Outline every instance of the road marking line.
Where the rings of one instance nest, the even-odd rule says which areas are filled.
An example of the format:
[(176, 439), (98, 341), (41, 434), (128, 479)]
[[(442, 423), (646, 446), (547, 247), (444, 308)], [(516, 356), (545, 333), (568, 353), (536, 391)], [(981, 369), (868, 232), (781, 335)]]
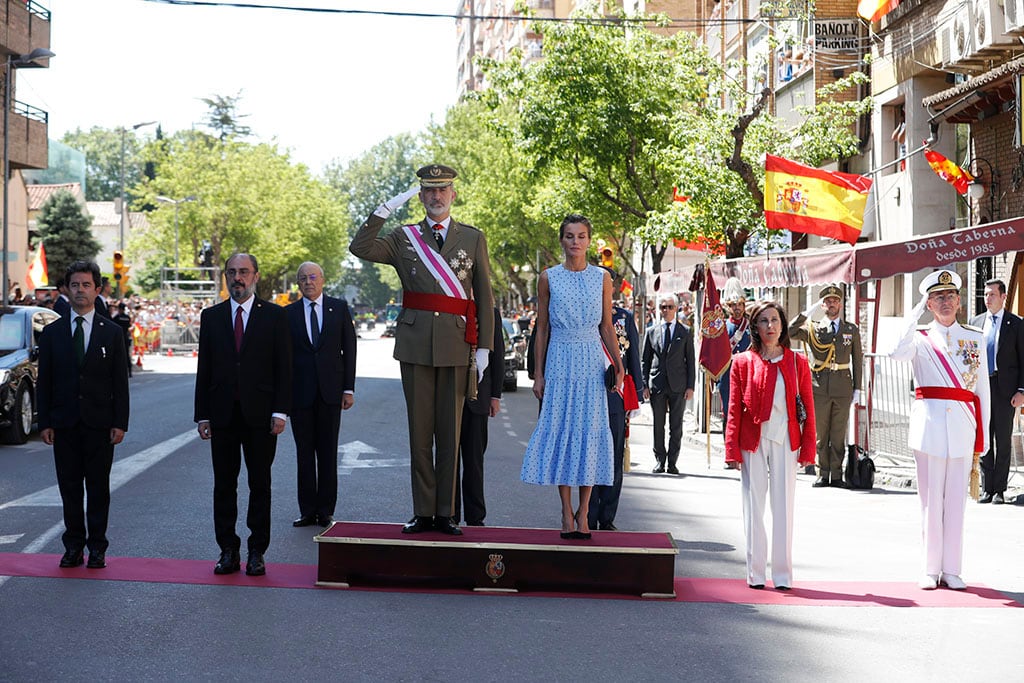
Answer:
[(0, 535), (0, 544), (9, 544), (17, 542), (24, 534), (15, 534), (11, 535)]
[[(193, 440), (198, 438), (197, 432), (190, 431), (171, 438), (113, 463), (110, 478), (110, 488), (112, 492)], [(54, 485), (12, 501), (0, 505), (0, 510), (12, 507), (62, 506), (58, 485)]]

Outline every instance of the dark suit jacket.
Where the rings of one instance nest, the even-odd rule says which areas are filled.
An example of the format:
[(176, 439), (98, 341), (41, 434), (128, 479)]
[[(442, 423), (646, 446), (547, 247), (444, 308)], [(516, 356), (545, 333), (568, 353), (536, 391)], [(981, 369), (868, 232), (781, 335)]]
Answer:
[(502, 332), (502, 325), (499, 310), (494, 308), (494, 336), (493, 345), (489, 353), (488, 366), (484, 373), (483, 379), (478, 383), (478, 396), (475, 400), (466, 399), (467, 406), (472, 413), (480, 415), (489, 415), (490, 399), (495, 398), (501, 399), (504, 377), (505, 347)]
[(644, 383), (653, 393), (656, 379), (664, 376), (669, 392), (678, 393), (694, 388), (696, 373), (694, 361), (694, 347), (692, 334), (689, 328), (677, 322), (668, 349), (664, 347), (663, 321), (659, 321), (647, 329), (643, 353), (642, 368)]
[(301, 298), (286, 307), (291, 335), (292, 359), (292, 392), (294, 408), (309, 408), (318, 398), (328, 405), (341, 406), (344, 390), (354, 391), (356, 367), (356, 333), (346, 300), (323, 295), (321, 310), (316, 311), (322, 323), (319, 347), (314, 349), (308, 335), (305, 320), (306, 298)]
[[(623, 362), (623, 366), (627, 374), (625, 381), (632, 381), (637, 392), (638, 399), (642, 401), (644, 383), (639, 348), (639, 337), (632, 313), (623, 308), (613, 305), (612, 321), (619, 343), (620, 352)], [(609, 411), (617, 413), (624, 413), (624, 405), (622, 397), (618, 392), (609, 392)]]
[(97, 314), (105, 318), (110, 319), (109, 306), (106, 300), (101, 296), (97, 295), (97, 296), (94, 302), (94, 308)]
[(239, 353), (235, 349), (230, 299), (202, 311), (201, 318), (194, 409), (195, 422), (209, 420), (215, 435), (218, 425), (230, 423), (236, 397), (246, 421), (250, 426), (258, 429), (269, 428), (272, 413), (289, 414), (292, 398), (292, 373), (291, 344), (286, 310), (272, 303), (255, 297)]
[[(1004, 309), (1001, 320), (996, 350), (996, 368), (998, 372), (994, 385), (995, 395), (1008, 401), (1018, 389), (1024, 388), (1024, 329), (1021, 318)], [(985, 326), (985, 318), (990, 314), (986, 313), (973, 317), (971, 324), (981, 329)]]
[(71, 317), (61, 317), (43, 329), (39, 339), (39, 361), (37, 391), (38, 421), (40, 430), (48, 428), (71, 428), (79, 422), (91, 428), (108, 429), (115, 427), (127, 431), (129, 415), (129, 398), (127, 358), (123, 335), (120, 327), (108, 319), (94, 314), (92, 329), (82, 368), (78, 368), (73, 345)]
[(69, 300), (59, 295), (57, 299), (54, 302), (54, 311), (63, 316), (70, 316), (71, 308)]

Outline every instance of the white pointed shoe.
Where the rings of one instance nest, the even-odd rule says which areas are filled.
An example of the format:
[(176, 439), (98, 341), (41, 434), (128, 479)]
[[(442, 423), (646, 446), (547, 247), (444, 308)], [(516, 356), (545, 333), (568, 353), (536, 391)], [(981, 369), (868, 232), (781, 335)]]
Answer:
[(942, 574), (942, 584), (952, 590), (956, 590), (961, 591), (966, 589), (966, 584), (959, 576), (950, 574)]
[(926, 590), (933, 590), (937, 588), (939, 576), (937, 575), (926, 575), (922, 576), (918, 583), (919, 588)]

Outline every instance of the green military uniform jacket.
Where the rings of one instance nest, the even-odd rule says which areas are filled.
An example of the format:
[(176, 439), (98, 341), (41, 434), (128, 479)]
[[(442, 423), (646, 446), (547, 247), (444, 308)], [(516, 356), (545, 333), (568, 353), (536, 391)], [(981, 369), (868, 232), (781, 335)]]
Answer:
[(863, 364), (863, 353), (859, 328), (841, 317), (838, 333), (833, 335), (831, 321), (827, 317), (815, 324), (801, 313), (790, 324), (790, 339), (806, 343), (808, 349), (814, 392), (834, 397), (852, 399), (853, 391), (861, 387)]
[[(461, 315), (404, 308), (397, 319), (394, 358), (402, 362), (436, 367), (469, 366), (471, 349), (465, 340), (466, 322)], [(480, 230), (452, 219), (440, 255), (452, 268), (468, 296), (476, 302), (479, 348), (491, 349), (494, 337), (493, 295), (490, 284), (489, 259), (485, 237)], [(444, 291), (421, 260), (405, 232), (400, 227), (380, 237), (378, 234), (386, 220), (371, 214), (357, 232), (350, 246), (350, 252), (364, 260), (394, 265), (405, 290), (443, 295)], [(425, 218), (417, 225), (428, 247), (438, 251), (432, 233)]]

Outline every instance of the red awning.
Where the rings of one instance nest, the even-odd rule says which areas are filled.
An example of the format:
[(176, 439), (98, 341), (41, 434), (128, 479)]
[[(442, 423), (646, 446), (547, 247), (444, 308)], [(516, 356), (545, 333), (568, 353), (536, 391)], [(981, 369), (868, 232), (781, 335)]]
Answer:
[(711, 267), (715, 277), (722, 283), (729, 277), (737, 276), (744, 287), (800, 287), (831, 282), (858, 283), (926, 269), (946, 267), (1008, 252), (1024, 251), (1024, 216), (1012, 219), (950, 231), (938, 232), (901, 241), (864, 243), (851, 247), (831, 247), (803, 250), (786, 254), (711, 261)]

